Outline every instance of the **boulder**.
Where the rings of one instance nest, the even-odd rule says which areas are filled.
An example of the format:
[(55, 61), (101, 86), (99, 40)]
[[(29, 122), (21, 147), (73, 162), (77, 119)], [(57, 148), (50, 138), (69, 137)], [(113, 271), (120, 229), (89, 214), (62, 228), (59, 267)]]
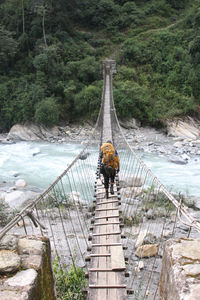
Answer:
[(144, 262), (140, 260), (140, 261), (136, 263), (135, 271), (138, 272), (140, 272), (140, 270), (144, 269)]
[(43, 254), (45, 244), (42, 241), (38, 240), (22, 238), (20, 238), (18, 242), (18, 253), (21, 254), (27, 254), (38, 255), (42, 255), (42, 252)]
[(7, 138), (12, 140), (19, 141), (17, 140), (31, 141), (40, 140), (40, 135), (39, 135), (35, 132), (33, 132), (33, 128), (25, 126), (25, 125), (16, 124), (11, 128)]
[(188, 163), (188, 160), (186, 160), (180, 157), (176, 156), (173, 156), (169, 158), (169, 161), (173, 163), (183, 165)]
[(34, 150), (33, 148), (32, 156), (35, 156), (41, 153), (39, 148), (35, 148)]
[(185, 154), (181, 155), (181, 158), (185, 160), (189, 160), (190, 158), (188, 155), (184, 153)]
[(133, 118), (129, 120), (120, 120), (120, 122), (119, 122), (122, 127), (126, 129), (139, 129), (137, 128), (141, 126), (141, 123), (137, 120)]
[(24, 125), (19, 124), (15, 124), (10, 130), (10, 131), (7, 136), (7, 140), (12, 140), (17, 141), (21, 140), (26, 141), (32, 141), (47, 140), (58, 136), (61, 134), (59, 128), (56, 126), (51, 128), (47, 128), (43, 126), (31, 123), (28, 123)]
[(1, 291), (0, 292), (0, 299), (3, 300), (26, 300), (30, 297), (29, 296), (27, 292), (23, 292), (19, 290), (20, 291), (13, 291), (9, 290), (9, 287), (7, 291), (6, 289)]
[(174, 143), (174, 145), (173, 146), (177, 148), (182, 148), (182, 146), (183, 146), (181, 142), (177, 141), (179, 142)]
[(79, 159), (82, 160), (86, 160), (87, 158), (90, 154), (89, 152), (84, 152), (80, 155)]
[(10, 208), (17, 209), (21, 208), (25, 205), (26, 205), (31, 201), (36, 198), (39, 194), (31, 191), (19, 191), (17, 190), (9, 193), (5, 193), (3, 194), (4, 200), (9, 206)]
[(145, 236), (146, 238), (147, 233), (147, 229), (141, 231), (140, 232), (137, 238), (135, 245), (136, 248), (140, 247), (143, 243)]
[(197, 139), (200, 135), (200, 128), (199, 123), (190, 117), (188, 117), (183, 120), (179, 119), (173, 120), (168, 120), (166, 126), (167, 124), (167, 128), (168, 136), (186, 138), (193, 139)]
[(20, 256), (14, 252), (10, 250), (0, 250), (0, 274), (3, 274), (12, 273), (18, 270), (19, 270), (20, 266)]
[(119, 186), (120, 188), (129, 187), (141, 187), (143, 185), (143, 181), (142, 178), (134, 176), (126, 176), (123, 174), (119, 174)]
[(17, 238), (15, 236), (11, 235), (8, 235), (8, 234), (4, 236), (0, 241), (0, 249), (9, 250), (16, 250), (17, 248)]
[(36, 281), (37, 277), (37, 272), (33, 269), (28, 269), (19, 272), (14, 276), (6, 280), (6, 282), (5, 282), (7, 285), (15, 287), (15, 286), (26, 287), (29, 285), (34, 285)]
[(147, 229), (140, 231), (139, 235), (138, 235), (135, 245), (136, 249), (137, 248), (143, 245), (152, 244), (154, 244), (156, 241), (156, 237), (151, 233), (147, 231)]
[(137, 248), (136, 252), (136, 256), (141, 257), (139, 258), (150, 257), (155, 256), (158, 252), (158, 244), (147, 244), (149, 245), (144, 245)]
[(200, 272), (200, 239), (172, 239), (167, 241), (164, 245), (164, 249), (162, 261), (162, 267), (160, 279), (160, 299), (175, 300), (198, 300), (200, 293), (200, 284), (199, 280)]
[(141, 195), (141, 194), (143, 191), (144, 190), (140, 187), (129, 187), (125, 188), (122, 188), (120, 191), (120, 193), (124, 201), (124, 198), (128, 198), (133, 199), (133, 201), (130, 202), (133, 202), (134, 200), (134, 198), (140, 195)]
[(27, 184), (27, 182), (23, 179), (18, 179), (15, 183), (15, 187), (18, 188), (24, 188)]
[[(39, 299), (44, 299), (55, 300), (56, 298), (54, 286), (54, 281), (51, 263), (51, 255), (50, 240), (42, 236), (17, 236), (13, 235), (13, 239), (17, 238), (17, 249), (11, 250), (0, 250), (0, 273), (4, 276), (0, 276), (0, 300), (16, 300)], [(7, 246), (5, 239), (4, 243), (7, 248)], [(12, 240), (11, 235), (9, 240)]]
[(83, 200), (81, 197), (81, 196), (80, 192), (74, 191), (72, 191), (69, 196), (69, 201), (73, 204), (78, 203), (79, 205), (79, 203), (84, 205), (88, 204), (87, 201)]

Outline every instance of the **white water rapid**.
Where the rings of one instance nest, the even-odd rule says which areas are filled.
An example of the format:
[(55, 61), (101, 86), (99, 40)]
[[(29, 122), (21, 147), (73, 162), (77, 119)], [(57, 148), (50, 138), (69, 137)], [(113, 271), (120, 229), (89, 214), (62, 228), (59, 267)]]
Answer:
[[(0, 144), (0, 185), (13, 185), (16, 180), (20, 178), (25, 180), (29, 186), (33, 186), (45, 189), (61, 174), (72, 161), (79, 152), (83, 149), (83, 145), (78, 143), (56, 144), (52, 144), (41, 142), (17, 142), (19, 143), (6, 145), (4, 144)], [(153, 154), (143, 152), (138, 154), (142, 159), (163, 184), (167, 187), (169, 191), (178, 193), (180, 192), (185, 195), (189, 195), (200, 196), (199, 178), (200, 170), (200, 160), (195, 158), (189, 160), (188, 164), (184, 165), (178, 165), (168, 161), (167, 158)], [(94, 155), (94, 170), (97, 162), (97, 153), (95, 151), (89, 155)]]

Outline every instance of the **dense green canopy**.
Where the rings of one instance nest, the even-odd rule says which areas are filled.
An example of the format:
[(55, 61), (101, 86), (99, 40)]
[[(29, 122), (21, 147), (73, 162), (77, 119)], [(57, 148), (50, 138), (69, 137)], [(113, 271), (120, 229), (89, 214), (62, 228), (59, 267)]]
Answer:
[(102, 85), (102, 76), (100, 72), (100, 61), (108, 56), (116, 59), (118, 72), (114, 80), (114, 96), (119, 117), (124, 118), (134, 117), (139, 119), (142, 123), (157, 126), (162, 125), (164, 119), (196, 113), (200, 104), (200, 5), (198, 0), (138, 0), (132, 1), (118, 0), (2, 0), (0, 6), (0, 131), (8, 131), (13, 124), (31, 121), (43, 123), (49, 126), (63, 122), (71, 122), (91, 118), (96, 119), (100, 105)]

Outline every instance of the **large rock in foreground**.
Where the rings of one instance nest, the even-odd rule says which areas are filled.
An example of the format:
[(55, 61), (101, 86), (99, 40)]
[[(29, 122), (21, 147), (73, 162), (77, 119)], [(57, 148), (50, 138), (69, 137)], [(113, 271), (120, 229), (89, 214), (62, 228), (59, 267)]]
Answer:
[(24, 236), (6, 235), (0, 242), (0, 253), (0, 276), (0, 287), (0, 300), (37, 300), (41, 299), (56, 300), (56, 297), (54, 287), (54, 281), (51, 263), (51, 252), (49, 239), (41, 236)]
[(200, 239), (179, 239), (173, 240), (173, 239), (167, 241), (164, 246), (163, 259), (161, 275), (160, 280), (160, 299), (165, 300), (196, 300), (200, 299)]

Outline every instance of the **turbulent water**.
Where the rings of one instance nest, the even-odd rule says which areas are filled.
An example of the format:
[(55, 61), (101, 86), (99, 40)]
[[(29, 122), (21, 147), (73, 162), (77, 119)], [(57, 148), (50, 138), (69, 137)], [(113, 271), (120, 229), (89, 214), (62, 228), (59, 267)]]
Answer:
[(80, 144), (53, 144), (45, 143), (23, 142), (18, 143), (9, 145), (0, 145), (0, 166), (1, 170), (0, 177), (0, 182), (12, 183), (18, 178), (22, 178), (26, 180), (29, 185), (38, 187), (43, 188), (47, 188), (67, 167), (71, 163), (73, 159), (84, 147)]
[[(83, 145), (77, 143), (57, 144), (26, 142), (19, 142), (19, 143), (8, 145), (0, 144), (0, 166), (1, 170), (0, 175), (0, 184), (13, 184), (18, 177), (26, 180), (29, 186), (33, 186), (41, 188), (47, 188), (66, 168), (77, 154), (83, 149)], [(200, 195), (199, 179), (200, 169), (200, 161), (192, 159), (185, 165), (178, 165), (170, 162), (164, 157), (148, 153), (139, 153), (139, 155), (146, 164), (159, 179), (170, 191), (179, 192), (186, 194), (198, 196)], [(97, 155), (94, 155), (94, 165), (96, 165), (96, 159)]]
[(156, 175), (160, 182), (166, 186), (170, 192), (180, 193), (185, 195), (189, 195), (200, 196), (200, 159), (196, 158), (190, 159), (187, 164), (183, 165), (176, 164), (168, 161), (167, 157), (161, 156), (156, 155), (158, 154), (142, 154), (141, 157), (144, 162), (152, 171)]

